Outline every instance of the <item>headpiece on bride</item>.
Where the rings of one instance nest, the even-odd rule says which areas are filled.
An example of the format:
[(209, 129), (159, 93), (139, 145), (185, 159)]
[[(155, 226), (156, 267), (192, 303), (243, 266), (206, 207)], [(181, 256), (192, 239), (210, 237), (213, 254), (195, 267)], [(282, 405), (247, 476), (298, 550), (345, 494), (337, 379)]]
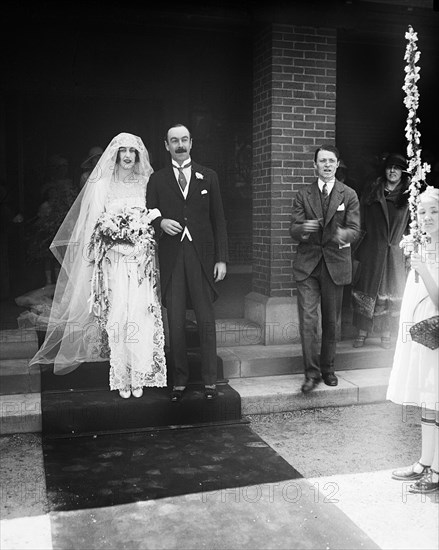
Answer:
[(108, 357), (100, 357), (100, 328), (98, 322), (89, 307), (90, 289), (93, 267), (88, 249), (91, 236), (97, 220), (104, 210), (111, 183), (114, 179), (117, 155), (121, 147), (135, 148), (139, 154), (132, 173), (148, 180), (153, 170), (150, 164), (148, 152), (140, 137), (127, 133), (120, 133), (112, 139), (100, 158), (60, 227), (51, 245), (50, 249), (60, 263), (61, 267), (56, 286), (44, 343), (29, 364), (45, 363), (54, 365), (54, 372), (58, 374), (66, 374), (85, 362), (106, 361)]

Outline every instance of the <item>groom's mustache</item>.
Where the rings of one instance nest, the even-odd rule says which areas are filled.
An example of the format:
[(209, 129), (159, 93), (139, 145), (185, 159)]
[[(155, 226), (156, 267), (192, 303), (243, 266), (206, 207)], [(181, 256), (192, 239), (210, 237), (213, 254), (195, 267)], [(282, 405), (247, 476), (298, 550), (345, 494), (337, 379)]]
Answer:
[(176, 153), (184, 153), (188, 151), (183, 147), (178, 148), (176, 149)]

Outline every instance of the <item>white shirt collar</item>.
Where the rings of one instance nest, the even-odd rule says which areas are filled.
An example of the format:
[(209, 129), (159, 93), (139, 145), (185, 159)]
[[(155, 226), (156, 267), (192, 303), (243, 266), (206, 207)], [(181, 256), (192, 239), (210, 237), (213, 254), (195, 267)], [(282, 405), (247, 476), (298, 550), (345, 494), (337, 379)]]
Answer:
[(322, 192), (323, 186), (326, 183), (328, 190), (328, 194), (330, 194), (335, 184), (335, 178), (327, 182), (325, 182), (319, 178), (318, 179), (318, 185), (321, 192)]
[(186, 160), (180, 168), (180, 166), (176, 161), (172, 159), (172, 164), (174, 168), (179, 169), (177, 168), (187, 169), (189, 164), (191, 164), (191, 158), (190, 158)]

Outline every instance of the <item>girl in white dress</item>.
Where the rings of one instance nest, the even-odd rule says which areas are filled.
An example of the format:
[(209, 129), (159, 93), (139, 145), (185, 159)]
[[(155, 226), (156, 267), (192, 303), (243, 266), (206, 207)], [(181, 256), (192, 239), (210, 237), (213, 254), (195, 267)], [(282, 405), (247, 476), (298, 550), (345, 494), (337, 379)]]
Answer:
[[(398, 404), (407, 406), (416, 404), (421, 410), (422, 447), (419, 461), (408, 467), (397, 470), (391, 474), (394, 479), (417, 482), (410, 486), (410, 491), (416, 493), (430, 493), (439, 489), (439, 374), (439, 348), (432, 350), (422, 344), (412, 341), (409, 330), (413, 324), (438, 314), (439, 282), (438, 278), (439, 268), (439, 190), (428, 186), (420, 196), (417, 212), (419, 225), (430, 237), (429, 242), (422, 245), (419, 253), (411, 253), (411, 271), (408, 277), (401, 309), (399, 334), (386, 398)], [(416, 271), (420, 280), (414, 280)]]
[(159, 281), (154, 234), (151, 221), (161, 214), (157, 209), (148, 211), (145, 204), (146, 188), (152, 169), (147, 151), (141, 139), (131, 134), (121, 133), (112, 140), (102, 155), (59, 230), (51, 246), (52, 251), (62, 265), (55, 291), (49, 324), (44, 343), (30, 363), (54, 363), (54, 374), (66, 374), (85, 362), (110, 361), (110, 390), (118, 390), (122, 398), (143, 396), (143, 387), (166, 387), (166, 367), (164, 349), (164, 333), (161, 313)]

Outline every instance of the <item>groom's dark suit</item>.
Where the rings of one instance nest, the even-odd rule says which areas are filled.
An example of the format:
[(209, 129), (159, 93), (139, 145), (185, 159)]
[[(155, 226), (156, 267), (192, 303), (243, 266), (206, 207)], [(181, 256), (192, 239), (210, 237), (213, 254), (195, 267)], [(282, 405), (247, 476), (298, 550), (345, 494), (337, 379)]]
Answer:
[[(297, 285), (298, 310), (305, 372), (307, 378), (319, 379), (322, 374), (333, 373), (336, 348), (337, 328), (340, 320), (343, 292), (343, 286), (351, 282), (352, 275), (351, 252), (350, 244), (358, 237), (360, 219), (358, 198), (354, 190), (336, 180), (330, 195), (326, 213), (324, 211), (324, 205), (317, 181), (300, 190), (295, 196), (290, 231), (292, 238), (299, 243), (294, 259), (293, 272)], [(319, 230), (310, 234), (303, 231), (303, 221), (319, 219)], [(322, 338), (321, 349), (318, 349), (318, 309), (321, 305)], [(344, 247), (334, 240), (338, 226), (345, 230)]]
[[(226, 224), (217, 173), (192, 161), (191, 176), (186, 200), (180, 189), (171, 165), (152, 174), (148, 183), (146, 203), (149, 209), (158, 208), (162, 216), (153, 221), (158, 239), (161, 290), (163, 303), (167, 309), (169, 323), (171, 356), (174, 369), (174, 385), (183, 387), (187, 384), (189, 376), (186, 352), (185, 331), (186, 307), (194, 309), (200, 336), (203, 383), (207, 385), (215, 384), (217, 367), (215, 321), (213, 303), (217, 296), (214, 280), (214, 263), (228, 261), (228, 248)], [(159, 226), (163, 218), (167, 218), (178, 221), (183, 228), (188, 227), (192, 242), (185, 236), (182, 241), (182, 233), (172, 236), (162, 231)]]

